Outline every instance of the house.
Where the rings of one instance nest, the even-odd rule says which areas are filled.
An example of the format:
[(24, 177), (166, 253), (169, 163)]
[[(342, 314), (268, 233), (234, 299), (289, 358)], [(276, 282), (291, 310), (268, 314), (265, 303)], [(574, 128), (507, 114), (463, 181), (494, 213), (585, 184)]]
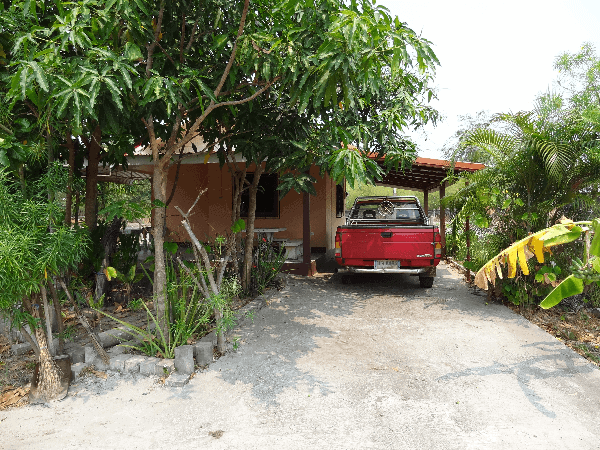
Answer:
[[(263, 233), (274, 240), (282, 242), (288, 253), (285, 269), (296, 273), (308, 275), (316, 271), (311, 254), (329, 252), (334, 253), (336, 227), (345, 223), (344, 212), (345, 189), (343, 185), (338, 185), (327, 175), (321, 177), (318, 167), (312, 166), (309, 173), (316, 179), (315, 188), (318, 195), (300, 194), (292, 190), (280, 200), (277, 189), (278, 174), (263, 173), (259, 183), (255, 224), (255, 232)], [(233, 202), (233, 181), (227, 165), (220, 166), (217, 156), (213, 154), (207, 158), (204, 152), (195, 153), (193, 149), (204, 148), (203, 142), (198, 137), (187, 145), (178, 175), (176, 165), (171, 166), (168, 176), (167, 191), (168, 196), (177, 181), (173, 197), (167, 208), (166, 231), (166, 241), (183, 242), (190, 240), (181, 223), (182, 219), (175, 206), (187, 212), (201, 191), (206, 190), (195, 207), (189, 221), (195, 235), (202, 240), (213, 241), (217, 236), (227, 234), (231, 227)], [(152, 174), (152, 162), (143, 149), (137, 149), (135, 156), (129, 158), (128, 171), (147, 176)], [(247, 217), (248, 193), (242, 199), (242, 218)], [(251, 180), (256, 166), (252, 163), (247, 170), (247, 179)], [(245, 161), (239, 157), (238, 164), (246, 165)]]
[[(291, 191), (283, 198), (279, 200), (278, 175), (265, 173), (261, 176), (257, 198), (255, 230), (285, 244), (288, 254), (288, 260), (285, 268), (296, 273), (310, 275), (316, 271), (312, 255), (319, 253), (334, 253), (336, 228), (344, 223), (345, 186), (336, 184), (328, 175), (321, 176), (318, 167), (312, 166), (309, 174), (316, 179), (316, 196)], [(168, 173), (167, 196), (176, 187), (167, 209), (166, 241), (184, 242), (189, 239), (181, 223), (182, 219), (175, 206), (187, 211), (192, 205), (200, 191), (205, 190), (189, 219), (193, 231), (199, 239), (211, 241), (220, 235), (224, 235), (230, 230), (233, 204), (233, 181), (227, 165), (221, 167), (216, 155), (206, 156), (206, 152), (197, 151), (206, 147), (199, 137), (186, 145), (178, 175), (176, 165), (172, 165)], [(391, 171), (380, 184), (423, 191), (425, 195), (424, 208), (427, 213), (428, 206), (428, 193), (437, 188), (443, 198), (446, 185), (444, 181), (450, 170), (457, 174), (464, 171), (474, 171), (483, 168), (482, 164), (460, 163), (432, 159), (418, 158), (410, 170)], [(128, 170), (142, 176), (152, 175), (152, 162), (144, 149), (138, 149), (135, 156), (130, 158)], [(445, 246), (445, 215), (442, 207), (440, 214), (441, 223), (440, 228)], [(252, 163), (247, 170), (247, 176), (250, 181), (255, 168)], [(242, 217), (247, 211), (247, 193), (242, 206)], [(245, 160), (238, 158), (238, 164), (245, 164)]]

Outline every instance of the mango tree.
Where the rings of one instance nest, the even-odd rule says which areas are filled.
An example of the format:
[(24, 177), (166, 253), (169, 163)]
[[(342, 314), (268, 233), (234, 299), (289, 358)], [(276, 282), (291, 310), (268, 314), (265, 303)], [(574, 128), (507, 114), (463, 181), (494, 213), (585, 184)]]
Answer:
[(69, 183), (66, 190), (66, 222), (70, 224), (73, 176), (87, 158), (85, 220), (89, 230), (94, 230), (97, 222), (98, 165), (126, 164), (125, 154), (130, 153), (134, 143), (139, 137), (131, 137), (142, 128), (140, 121), (128, 122), (127, 108), (131, 105), (127, 91), (132, 87), (132, 64), (136, 62), (139, 54), (131, 51), (128, 40), (120, 37), (124, 32), (126, 36), (137, 34), (137, 26), (127, 21), (120, 24), (118, 18), (127, 12), (128, 6), (122, 2), (114, 2), (107, 6), (92, 0), (85, 0), (76, 4), (57, 0), (52, 2), (14, 1), (8, 9), (2, 11), (3, 21), (0, 31), (7, 60), (5, 68), (6, 82), (3, 87), (6, 93), (7, 105), (15, 118), (25, 117), (34, 126), (38, 139), (44, 142), (49, 163), (59, 156), (68, 162), (70, 169)]

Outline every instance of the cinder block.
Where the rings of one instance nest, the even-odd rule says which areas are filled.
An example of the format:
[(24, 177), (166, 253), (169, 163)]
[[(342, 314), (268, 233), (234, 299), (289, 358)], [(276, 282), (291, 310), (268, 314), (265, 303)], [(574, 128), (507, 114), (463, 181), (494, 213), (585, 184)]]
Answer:
[(85, 349), (83, 346), (79, 345), (73, 345), (65, 349), (65, 353), (70, 356), (72, 364), (83, 363), (85, 362)]
[(211, 332), (202, 337), (199, 341), (200, 342), (208, 342), (212, 343), (213, 347), (216, 346), (217, 342), (217, 339), (215, 331), (211, 331)]
[(27, 353), (32, 349), (30, 344), (28, 343), (23, 343), (21, 344), (15, 344), (11, 346), (11, 350), (13, 354), (18, 355), (23, 355)]
[(208, 365), (213, 362), (213, 351), (214, 347), (212, 342), (200, 342), (194, 344), (194, 355), (196, 362), (200, 366), (204, 366)]
[(155, 375), (162, 376), (174, 373), (175, 369), (174, 359), (159, 359), (155, 366)]
[(126, 361), (132, 357), (131, 355), (124, 354), (120, 354), (115, 356), (111, 356), (109, 369), (124, 372), (124, 365)]
[(92, 346), (86, 346), (84, 350), (85, 354), (85, 363), (89, 365), (93, 365), (98, 370), (104, 371), (110, 368), (108, 364), (105, 364)]
[(191, 345), (184, 345), (175, 348), (175, 356), (174, 365), (177, 372), (184, 374), (190, 374), (194, 372), (194, 347)]
[(90, 365), (83, 362), (78, 362), (80, 363), (73, 364), (71, 367), (71, 371), (73, 379), (76, 380), (80, 378), (80, 374), (82, 370), (89, 366)]
[(90, 346), (86, 346), (84, 349), (84, 362), (87, 364), (92, 364), (98, 355), (94, 347)]
[(104, 363), (100, 357), (96, 357), (93, 362), (93, 367), (94, 365), (95, 369), (101, 371), (105, 371), (109, 369), (110, 367), (109, 365)]
[(115, 345), (107, 350), (107, 352), (110, 356), (111, 357), (123, 354), (126, 352), (127, 348), (120, 345)]
[(120, 343), (128, 340), (132, 338), (132, 335), (123, 327), (119, 328), (116, 328), (97, 334), (101, 345), (105, 348), (114, 346)]
[(188, 374), (176, 373), (172, 373), (165, 381), (165, 385), (172, 387), (182, 387), (186, 385), (189, 381), (190, 379), (190, 375)]
[[(30, 344), (27, 342), (19, 344), (15, 344), (11, 346), (11, 351), (16, 355), (23, 355), (27, 353), (32, 349)], [(56, 338), (57, 339), (53, 339), (52, 343), (53, 343), (55, 349), (58, 349), (58, 339)]]
[(159, 358), (151, 357), (149, 357), (139, 364), (139, 369), (140, 373), (147, 376), (156, 374), (156, 366), (159, 360)]
[(140, 371), (140, 364), (141, 364), (147, 360), (149, 358), (142, 356), (136, 355), (124, 361), (124, 371), (126, 372), (135, 373), (139, 373)]

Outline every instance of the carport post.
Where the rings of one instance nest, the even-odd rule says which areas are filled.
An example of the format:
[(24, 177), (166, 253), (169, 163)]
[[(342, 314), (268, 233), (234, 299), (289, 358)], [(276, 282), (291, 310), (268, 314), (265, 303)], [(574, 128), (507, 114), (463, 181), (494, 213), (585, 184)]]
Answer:
[[(469, 216), (466, 217), (465, 226), (466, 244), (467, 250), (466, 261), (471, 261), (470, 242), (470, 221)], [(467, 268), (467, 282), (470, 283), (471, 281), (471, 272), (470, 268)], [(469, 185), (468, 180), (466, 183), (467, 187)]]
[(302, 275), (306, 276), (310, 275), (311, 260), (310, 229), (310, 194), (306, 192), (303, 195), (303, 264)]
[(429, 193), (428, 189), (423, 189), (424, 199), (424, 204), (423, 206), (425, 215), (428, 216), (428, 191)]
[(440, 225), (439, 230), (440, 230), (442, 249), (442, 256), (445, 257), (446, 255), (446, 233), (445, 218), (446, 214), (445, 213), (445, 209), (441, 201), (445, 196), (445, 188), (447, 182), (443, 181), (440, 186), (439, 190), (440, 196)]

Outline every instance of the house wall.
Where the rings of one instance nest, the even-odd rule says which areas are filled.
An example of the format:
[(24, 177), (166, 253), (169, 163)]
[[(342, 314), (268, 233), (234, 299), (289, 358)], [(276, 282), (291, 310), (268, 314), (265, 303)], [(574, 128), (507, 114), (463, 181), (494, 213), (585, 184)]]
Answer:
[[(177, 206), (185, 212), (190, 208), (200, 191), (206, 189), (194, 209), (190, 221), (193, 231), (200, 240), (212, 240), (218, 235), (224, 235), (229, 231), (231, 224), (231, 212), (233, 197), (232, 179), (227, 166), (220, 168), (218, 163), (206, 164), (182, 164), (174, 196), (167, 210), (167, 240), (179, 242), (188, 240), (187, 234), (181, 224), (181, 216), (174, 207)], [(315, 186), (318, 196), (310, 196), (311, 236), (311, 247), (323, 247), (329, 250), (334, 248), (336, 226), (344, 224), (344, 218), (336, 218), (335, 203), (336, 184), (328, 176), (320, 177), (318, 167), (311, 167), (310, 174), (317, 179)], [(280, 201), (279, 218), (256, 218), (254, 228), (286, 228), (286, 230), (276, 234), (275, 238), (303, 239), (302, 224), (303, 199), (301, 194), (291, 191)], [(176, 167), (172, 166), (168, 174), (167, 195), (169, 197), (176, 175)], [(252, 164), (247, 172), (255, 170)]]

